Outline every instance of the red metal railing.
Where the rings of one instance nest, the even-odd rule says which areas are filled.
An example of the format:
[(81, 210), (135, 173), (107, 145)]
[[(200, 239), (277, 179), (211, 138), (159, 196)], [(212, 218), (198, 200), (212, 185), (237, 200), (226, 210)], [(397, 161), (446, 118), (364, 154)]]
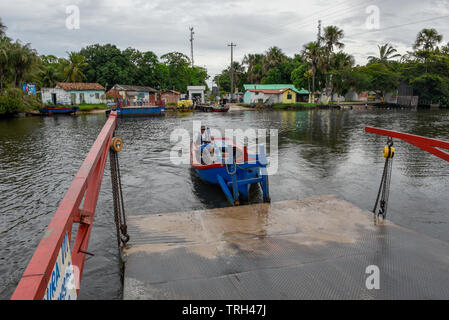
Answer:
[(11, 299), (16, 300), (22, 300), (43, 299), (46, 293), (48, 285), (53, 283), (52, 273), (58, 258), (64, 240), (68, 235), (69, 249), (74, 222), (79, 224), (78, 229), (71, 252), (72, 264), (78, 270), (74, 274), (77, 296), (79, 291), (83, 269), (88, 247), (95, 211), (111, 140), (117, 123), (117, 112), (112, 112), (89, 152), (66, 194), (59, 206), (23, 275)]
[(366, 132), (385, 136), (393, 138), (397, 138), (407, 142), (424, 150), (444, 160), (449, 162), (449, 153), (441, 150), (437, 149), (438, 148), (449, 150), (449, 142), (441, 140), (435, 139), (394, 131), (376, 128), (367, 126), (365, 129)]

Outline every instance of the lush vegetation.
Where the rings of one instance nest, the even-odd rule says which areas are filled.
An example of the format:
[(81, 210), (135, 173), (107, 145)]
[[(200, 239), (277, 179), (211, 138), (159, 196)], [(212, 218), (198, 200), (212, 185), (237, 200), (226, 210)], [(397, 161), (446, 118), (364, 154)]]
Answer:
[[(14, 41), (6, 35), (6, 27), (0, 20), (0, 115), (35, 109), (41, 106), (39, 97), (31, 97), (24, 95), (20, 89), (23, 83), (35, 83), (38, 88), (49, 87), (54, 87), (57, 82), (97, 82), (109, 89), (115, 84), (121, 84), (149, 86), (160, 90), (169, 89), (185, 92), (188, 85), (203, 85), (207, 86), (206, 81), (209, 77), (205, 68), (191, 65), (190, 60), (186, 55), (178, 52), (170, 52), (159, 57), (151, 51), (143, 52), (130, 48), (122, 50), (111, 44), (101, 45), (97, 44), (88, 46), (77, 52), (67, 52), (67, 57), (57, 57), (53, 55), (40, 55), (28, 44), (23, 44), (18, 40)], [(93, 108), (101, 108), (101, 106), (79, 106), (86, 110)]]
[[(400, 83), (413, 86), (414, 94), (420, 96), (420, 104), (439, 103), (443, 106), (449, 106), (449, 44), (440, 45), (444, 37), (434, 29), (424, 29), (418, 33), (411, 50), (402, 56), (388, 43), (377, 46), (379, 51), (378, 56), (369, 56), (367, 65), (356, 65), (353, 57), (344, 51), (344, 31), (335, 26), (327, 26), (316, 40), (303, 45), (303, 49), (292, 57), (287, 56), (279, 47), (271, 47), (265, 53), (247, 54), (242, 61), (233, 63), (233, 70), (236, 90), (243, 91), (243, 84), (247, 83), (256, 84), (293, 84), (298, 88), (306, 88), (315, 95), (321, 93), (329, 98), (336, 94), (343, 97), (350, 89), (357, 92), (374, 91), (383, 98), (387, 92), (395, 92)], [(230, 68), (227, 68), (214, 78), (214, 82), (218, 85), (221, 93), (230, 93)]]

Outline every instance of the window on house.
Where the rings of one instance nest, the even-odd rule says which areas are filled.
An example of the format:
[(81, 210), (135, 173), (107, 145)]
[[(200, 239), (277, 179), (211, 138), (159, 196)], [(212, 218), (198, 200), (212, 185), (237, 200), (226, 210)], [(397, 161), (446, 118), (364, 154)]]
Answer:
[(99, 93), (95, 93), (95, 98), (97, 99), (101, 98), (100, 97)]
[(255, 92), (255, 95), (259, 95), (259, 92)]
[(287, 98), (289, 100), (293, 99), (292, 98), (292, 94), (290, 93), (288, 93)]

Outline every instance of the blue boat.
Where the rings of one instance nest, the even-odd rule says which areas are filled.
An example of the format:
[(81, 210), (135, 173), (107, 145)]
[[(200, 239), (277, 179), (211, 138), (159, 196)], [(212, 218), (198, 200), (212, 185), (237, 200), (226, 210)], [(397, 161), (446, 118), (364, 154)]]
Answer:
[(69, 114), (76, 113), (79, 109), (79, 107), (77, 106), (57, 107), (58, 106), (49, 106), (39, 109), (39, 112), (42, 114), (50, 115), (55, 114)]
[(264, 202), (270, 202), (268, 177), (267, 172), (267, 161), (264, 144), (260, 146), (259, 154), (249, 155), (245, 146), (243, 150), (225, 138), (217, 139), (212, 138), (212, 142), (215, 152), (215, 158), (213, 162), (208, 164), (203, 160), (197, 144), (191, 143), (191, 165), (202, 180), (214, 184), (218, 184), (221, 188), (230, 204), (235, 205), (239, 205), (241, 200), (248, 200), (250, 187), (253, 184), (259, 184), (262, 189)]
[(148, 116), (152, 116), (161, 115), (165, 114), (165, 106), (148, 106), (144, 107), (140, 106), (135, 106), (137, 107), (120, 107), (112, 109), (106, 111), (106, 116), (108, 117), (111, 111), (117, 111), (117, 115), (120, 117), (127, 117)]

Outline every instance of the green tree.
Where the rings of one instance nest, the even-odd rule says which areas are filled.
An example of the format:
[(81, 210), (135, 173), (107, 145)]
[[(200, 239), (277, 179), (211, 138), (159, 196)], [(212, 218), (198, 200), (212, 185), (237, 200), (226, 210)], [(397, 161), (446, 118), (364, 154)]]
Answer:
[(378, 45), (379, 53), (379, 57), (371, 56), (368, 57), (369, 63), (382, 63), (386, 64), (387, 63), (391, 61), (389, 60), (396, 58), (401, 57), (401, 55), (397, 53), (397, 50), (387, 43), (381, 46)]
[(291, 79), (294, 86), (298, 89), (307, 88), (310, 90), (310, 78), (308, 79), (306, 75), (308, 71), (308, 66), (305, 64), (301, 64), (292, 71), (291, 75)]
[(39, 58), (36, 51), (31, 48), (31, 44), (27, 43), (28, 44), (22, 45), (18, 40), (12, 44), (9, 51), (9, 56), (8, 58), (10, 66), (14, 69), (13, 76), (13, 84), (17, 87), (19, 87), (26, 73), (31, 71), (39, 62)]
[(442, 35), (438, 33), (436, 29), (432, 28), (425, 28), (419, 32), (417, 36), (414, 44), (413, 47), (416, 51), (417, 49), (428, 50), (434, 50), (435, 46), (442, 41), (443, 37)]
[(278, 66), (288, 58), (286, 56), (283, 52), (279, 47), (274, 46), (269, 48), (266, 52), (264, 57), (263, 60), (264, 73), (266, 73), (271, 69)]
[(310, 42), (304, 46), (302, 52), (302, 56), (304, 60), (310, 65), (312, 74), (312, 94), (314, 95), (316, 91), (315, 82), (318, 69), (322, 68), (323, 62), (323, 50), (317, 42)]
[(3, 89), (5, 79), (9, 71), (9, 54), (11, 46), (9, 39), (4, 38), (0, 38), (0, 94)]
[(0, 37), (4, 37), (5, 35), (5, 31), (6, 33), (7, 28), (3, 23), (0, 17)]
[(85, 57), (79, 53), (75, 52), (69, 52), (68, 55), (68, 65), (64, 69), (64, 77), (66, 82), (83, 82), (86, 78), (83, 71), (88, 67), (88, 64)]
[(272, 68), (271, 68), (262, 79), (262, 84), (282, 84), (283, 82), (282, 75), (280, 69), (276, 67)]

